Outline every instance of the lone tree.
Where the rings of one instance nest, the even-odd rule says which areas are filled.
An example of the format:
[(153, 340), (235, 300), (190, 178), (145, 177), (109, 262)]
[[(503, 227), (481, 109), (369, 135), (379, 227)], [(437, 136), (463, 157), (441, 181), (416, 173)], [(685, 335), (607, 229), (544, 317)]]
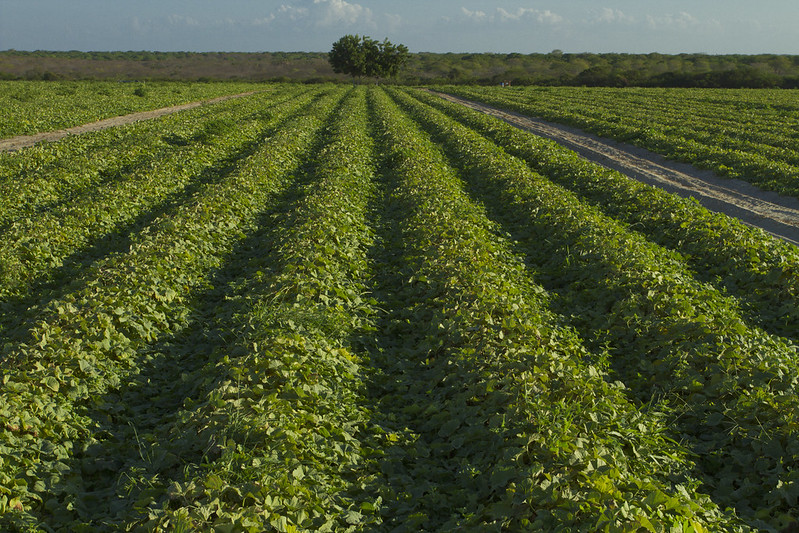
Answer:
[(329, 62), (335, 72), (348, 74), (354, 77), (393, 77), (397, 75), (408, 59), (408, 48), (403, 45), (394, 45), (386, 39), (381, 43), (366, 36), (352, 35), (346, 35), (334, 43), (328, 56)]

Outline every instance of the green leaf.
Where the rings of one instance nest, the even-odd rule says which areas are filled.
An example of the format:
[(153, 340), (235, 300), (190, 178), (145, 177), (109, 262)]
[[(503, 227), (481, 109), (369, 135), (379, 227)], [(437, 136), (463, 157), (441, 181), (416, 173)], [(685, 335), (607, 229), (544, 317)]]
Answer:
[(457, 429), (461, 427), (462, 421), (455, 417), (451, 418), (444, 423), (438, 432), (438, 436), (446, 438), (453, 434)]
[(44, 381), (44, 385), (51, 390), (55, 392), (58, 392), (60, 387), (59, 382), (56, 378), (52, 376), (47, 376)]

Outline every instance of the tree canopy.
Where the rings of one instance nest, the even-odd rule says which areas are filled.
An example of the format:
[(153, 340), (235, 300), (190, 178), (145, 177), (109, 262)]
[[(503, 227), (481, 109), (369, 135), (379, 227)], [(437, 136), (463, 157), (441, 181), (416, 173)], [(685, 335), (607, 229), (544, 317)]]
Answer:
[(330, 64), (335, 72), (348, 74), (354, 77), (395, 77), (408, 60), (408, 48), (401, 44), (395, 45), (386, 39), (380, 42), (367, 36), (351, 35), (345, 35), (334, 43), (328, 57)]

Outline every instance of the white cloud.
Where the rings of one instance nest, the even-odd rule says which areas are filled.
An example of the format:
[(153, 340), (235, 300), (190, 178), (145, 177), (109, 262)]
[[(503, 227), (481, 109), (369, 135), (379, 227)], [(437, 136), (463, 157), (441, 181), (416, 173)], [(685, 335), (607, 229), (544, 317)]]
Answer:
[(602, 9), (601, 13), (596, 17), (595, 22), (602, 23), (634, 23), (636, 19), (632, 16), (629, 16), (617, 9), (607, 8), (608, 7)]
[(532, 21), (542, 24), (556, 24), (563, 21), (563, 17), (549, 10), (542, 11), (530, 8), (519, 8), (514, 11), (509, 11), (503, 8), (497, 8), (493, 14), (488, 14), (482, 11), (471, 11), (464, 7), (461, 7), (462, 13), (469, 19), (476, 22), (488, 22), (492, 23), (496, 22), (505, 23), (509, 22)]
[(497, 8), (497, 16), (500, 21), (516, 21), (520, 20), (524, 17), (529, 13), (533, 13), (537, 11), (529, 8), (520, 8), (513, 13), (509, 12), (502, 8)]
[(374, 26), (372, 10), (357, 3), (351, 3), (344, 0), (305, 0), (297, 5), (291, 5), (283, 4), (276, 10), (263, 17), (250, 21), (253, 25), (284, 24), (288, 22), (296, 23), (301, 22), (318, 27), (352, 26), (357, 24)]
[(199, 20), (196, 19), (196, 18), (173, 14), (168, 16), (167, 20), (170, 25), (177, 26), (181, 26), (198, 27), (201, 25)]
[(288, 18), (289, 20), (296, 21), (308, 16), (309, 12), (309, 8), (297, 7), (290, 6), (283, 4), (278, 10), (276, 16), (280, 16), (284, 18)]
[(279, 19), (283, 24), (287, 21), (295, 22), (307, 18), (309, 14), (309, 9), (304, 7), (296, 7), (283, 4), (278, 10), (264, 17), (258, 18), (251, 21), (252, 24), (257, 26), (270, 24), (274, 21)]
[(563, 17), (559, 15), (548, 10), (543, 11), (539, 13), (536, 18), (539, 22), (547, 24), (556, 24), (564, 21)]
[(471, 11), (464, 7), (461, 7), (462, 11), (464, 15), (468, 18), (478, 22), (482, 22), (489, 19), (486, 13), (482, 11)]
[(273, 13), (267, 16), (251, 20), (251, 25), (258, 26), (267, 25), (276, 19), (276, 15)]
[(183, 28), (198, 28), (203, 25), (199, 19), (193, 17), (175, 14), (163, 15), (165, 16), (143, 19), (137, 16), (132, 17), (130, 21), (131, 26), (134, 32), (140, 34), (151, 34), (163, 31), (178, 31)]
[(649, 26), (654, 29), (668, 29), (673, 28), (686, 29), (699, 24), (699, 20), (692, 15), (686, 12), (681, 12), (676, 15), (669, 14), (657, 17), (650, 15), (647, 16), (647, 21)]
[(358, 23), (372, 23), (372, 13), (370, 9), (357, 4), (349, 3), (343, 0), (314, 0), (314, 5), (322, 9), (317, 13), (316, 24), (319, 26), (352, 25)]

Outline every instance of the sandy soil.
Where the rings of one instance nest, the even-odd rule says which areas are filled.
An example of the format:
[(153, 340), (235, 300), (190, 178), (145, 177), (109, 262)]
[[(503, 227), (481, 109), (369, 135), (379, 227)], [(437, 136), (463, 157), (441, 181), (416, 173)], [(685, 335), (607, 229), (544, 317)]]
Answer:
[(95, 122), (60, 130), (35, 134), (27, 136), (19, 136), (0, 140), (0, 151), (14, 151), (22, 149), (43, 141), (56, 141), (70, 135), (75, 135), (150, 119), (185, 110), (234, 98), (245, 97), (255, 92), (248, 92), (234, 95), (228, 95), (204, 101), (200, 101), (148, 111), (113, 117)]
[(690, 165), (668, 160), (662, 156), (641, 148), (600, 137), (566, 126), (526, 116), (444, 94), (436, 93), (447, 99), (502, 119), (513, 125), (543, 137), (551, 139), (592, 161), (620, 172), (632, 178), (684, 197), (693, 197), (708, 209), (735, 217), (746, 223), (760, 228), (786, 241), (799, 245), (799, 199), (761, 190), (747, 182), (719, 177), (711, 171), (700, 170)]

